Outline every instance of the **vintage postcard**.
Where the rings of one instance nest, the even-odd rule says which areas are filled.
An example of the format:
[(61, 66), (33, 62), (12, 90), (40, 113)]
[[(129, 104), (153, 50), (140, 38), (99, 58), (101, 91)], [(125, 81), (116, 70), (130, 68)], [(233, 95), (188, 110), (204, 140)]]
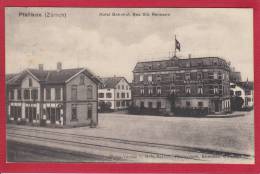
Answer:
[(254, 69), (253, 46), (253, 10), (249, 8), (85, 8), (55, 7), (5, 7), (5, 55), (6, 114), (7, 162), (73, 162), (144, 163), (235, 164), (255, 164), (254, 113)]

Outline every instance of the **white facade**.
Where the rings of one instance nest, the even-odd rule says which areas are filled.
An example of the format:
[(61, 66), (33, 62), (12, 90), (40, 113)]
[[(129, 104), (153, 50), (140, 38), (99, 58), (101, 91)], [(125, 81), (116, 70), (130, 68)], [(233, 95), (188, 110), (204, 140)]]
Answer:
[(233, 83), (230, 83), (230, 95), (232, 96), (236, 96), (241, 97), (244, 101), (243, 106), (241, 107), (245, 108), (249, 107), (253, 107), (254, 103), (254, 99), (253, 94), (254, 94), (253, 90), (246, 90), (240, 86), (237, 85)]
[(127, 109), (130, 104), (132, 96), (131, 91), (131, 89), (129, 83), (123, 78), (113, 87), (115, 88), (106, 88), (98, 89), (98, 99), (99, 103), (102, 102), (109, 103), (110, 107), (111, 105), (110, 109), (114, 110)]

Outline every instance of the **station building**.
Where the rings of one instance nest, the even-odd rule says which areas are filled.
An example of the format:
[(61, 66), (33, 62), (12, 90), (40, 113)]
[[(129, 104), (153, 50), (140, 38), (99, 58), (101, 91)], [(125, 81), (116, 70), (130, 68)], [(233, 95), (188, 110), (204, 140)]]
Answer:
[(230, 68), (228, 64), (224, 59), (217, 57), (206, 57), (181, 59), (175, 56), (169, 59), (154, 61), (138, 62), (133, 71), (134, 80), (133, 78), (132, 88), (133, 104), (140, 108), (156, 109), (164, 113), (174, 112), (169, 97), (173, 95), (175, 96), (175, 108), (202, 108), (207, 109), (208, 113), (225, 113), (230, 111), (230, 82), (229, 78), (230, 72)]
[(43, 64), (39, 65), (39, 69), (27, 69), (18, 74), (6, 76), (6, 100), (7, 119), (12, 122), (33, 124), (38, 125), (42, 124), (45, 125), (71, 126), (90, 125), (88, 124), (96, 125), (98, 124), (97, 101), (97, 95), (99, 80), (90, 71), (85, 68), (66, 69), (62, 69), (62, 64), (57, 62), (57, 70), (43, 70)]

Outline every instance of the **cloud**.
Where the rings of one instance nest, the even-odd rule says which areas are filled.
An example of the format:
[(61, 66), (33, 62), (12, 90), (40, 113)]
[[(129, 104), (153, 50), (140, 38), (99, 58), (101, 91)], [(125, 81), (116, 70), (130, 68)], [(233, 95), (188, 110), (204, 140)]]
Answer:
[[(247, 72), (248, 69), (253, 69), (253, 49), (252, 45), (253, 41), (252, 28), (252, 11), (248, 10), (226, 9), (109, 9), (59, 8), (7, 8), (6, 13), (6, 69), (7, 73), (20, 71), (28, 67), (37, 67), (39, 63), (43, 63), (46, 69), (54, 69), (56, 66), (56, 62), (61, 61), (64, 68), (79, 67), (85, 66), (100, 76), (111, 76), (116, 75), (124, 76), (131, 81), (132, 77), (132, 71), (137, 61), (165, 59), (174, 48), (174, 33), (182, 44), (181, 52), (177, 54), (182, 57), (186, 57), (191, 53), (193, 57), (208, 56), (218, 56), (223, 57), (232, 62), (236, 69), (241, 71), (244, 81), (248, 75), (251, 81), (253, 78), (253, 71)], [(127, 12), (157, 12), (170, 13), (170, 17), (100, 17), (98, 12), (116, 12), (114, 11)], [(31, 11), (44, 12), (48, 11), (57, 12), (67, 12), (67, 18), (25, 18), (18, 17), (19, 11)], [(15, 64), (12, 62), (20, 62)]]

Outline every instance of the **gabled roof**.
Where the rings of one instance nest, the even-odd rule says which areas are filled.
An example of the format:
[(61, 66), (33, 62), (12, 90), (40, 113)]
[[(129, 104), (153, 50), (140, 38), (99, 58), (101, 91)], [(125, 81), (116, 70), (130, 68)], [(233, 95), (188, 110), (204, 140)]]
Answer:
[(56, 84), (65, 83), (72, 79), (74, 76), (81, 72), (83, 73), (91, 79), (96, 83), (100, 83), (99, 79), (98, 79), (88, 70), (84, 68), (75, 68), (71, 69), (63, 69), (58, 71), (56, 70), (46, 70), (32, 69), (28, 69), (14, 76), (14, 77), (7, 81), (7, 83), (11, 85), (14, 84), (19, 84), (27, 74), (28, 73), (35, 77), (37, 81), (41, 82), (39, 83), (50, 84)]
[(116, 86), (119, 82), (119, 81), (123, 79), (126, 80), (127, 84), (129, 82), (123, 77), (102, 77), (104, 78), (100, 78), (102, 84), (102, 88), (115, 88)]

